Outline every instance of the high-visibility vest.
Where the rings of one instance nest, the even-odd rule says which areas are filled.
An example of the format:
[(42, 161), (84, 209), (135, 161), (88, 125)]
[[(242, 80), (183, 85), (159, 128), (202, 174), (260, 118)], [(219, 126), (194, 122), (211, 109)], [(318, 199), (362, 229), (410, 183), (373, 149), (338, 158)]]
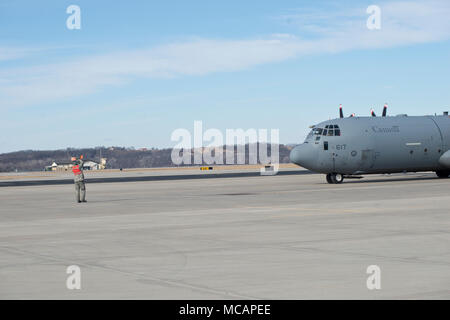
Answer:
[(75, 174), (73, 175), (78, 175), (82, 173), (79, 167), (79, 165), (75, 165), (74, 167), (73, 165), (72, 172)]

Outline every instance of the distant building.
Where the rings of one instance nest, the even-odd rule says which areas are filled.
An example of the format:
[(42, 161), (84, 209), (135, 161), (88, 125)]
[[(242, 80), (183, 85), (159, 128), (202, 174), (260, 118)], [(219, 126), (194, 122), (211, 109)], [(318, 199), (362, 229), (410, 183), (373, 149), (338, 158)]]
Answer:
[(86, 170), (99, 170), (99, 164), (96, 162), (89, 160), (85, 160), (83, 165), (83, 169)]
[(58, 162), (60, 163), (53, 162), (50, 166), (46, 166), (44, 170), (47, 171), (68, 171), (72, 169), (73, 165), (73, 163), (71, 162)]
[[(44, 171), (71, 171), (73, 166), (72, 162), (54, 162), (49, 166), (44, 167)], [(101, 158), (100, 164), (92, 160), (87, 160), (89, 159), (84, 160), (83, 167), (84, 170), (102, 170), (106, 168), (106, 158)]]

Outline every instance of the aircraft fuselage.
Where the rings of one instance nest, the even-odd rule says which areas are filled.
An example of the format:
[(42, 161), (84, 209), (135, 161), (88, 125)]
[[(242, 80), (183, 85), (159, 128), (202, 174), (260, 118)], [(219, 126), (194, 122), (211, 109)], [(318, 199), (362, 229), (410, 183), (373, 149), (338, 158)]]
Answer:
[(319, 123), (310, 133), (303, 144), (296, 146), (291, 152), (291, 161), (312, 171), (328, 174), (335, 173), (346, 175), (353, 175), (379, 173), (414, 172), (423, 171), (441, 171), (450, 170), (450, 163), (448, 163), (450, 156), (450, 119), (449, 115), (435, 116), (411, 116), (402, 115), (389, 117), (358, 117), (340, 118)]

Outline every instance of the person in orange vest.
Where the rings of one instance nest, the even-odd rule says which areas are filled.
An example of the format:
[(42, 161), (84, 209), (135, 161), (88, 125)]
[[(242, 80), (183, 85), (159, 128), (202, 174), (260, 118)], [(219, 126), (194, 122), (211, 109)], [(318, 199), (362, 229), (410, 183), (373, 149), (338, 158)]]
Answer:
[(79, 203), (83, 202), (87, 202), (85, 198), (86, 194), (86, 190), (85, 186), (83, 170), (83, 155), (81, 155), (79, 160), (74, 157), (72, 158), (73, 164), (72, 171), (74, 174), (74, 179), (76, 194), (76, 201)]

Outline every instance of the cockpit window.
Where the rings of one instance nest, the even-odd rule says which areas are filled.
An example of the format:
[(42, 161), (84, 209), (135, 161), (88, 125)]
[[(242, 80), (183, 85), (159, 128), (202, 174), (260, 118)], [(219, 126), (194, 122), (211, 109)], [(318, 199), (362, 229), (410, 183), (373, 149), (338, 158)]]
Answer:
[(310, 140), (311, 139), (315, 136), (315, 141), (318, 141), (320, 138), (320, 136), (341, 136), (341, 131), (338, 125), (327, 125), (323, 128), (313, 128), (309, 133), (306, 139), (306, 140)]
[[(324, 130), (320, 129), (323, 136), (341, 136), (341, 131), (338, 125), (326, 125)], [(319, 130), (319, 127), (318, 129), (315, 130)]]

